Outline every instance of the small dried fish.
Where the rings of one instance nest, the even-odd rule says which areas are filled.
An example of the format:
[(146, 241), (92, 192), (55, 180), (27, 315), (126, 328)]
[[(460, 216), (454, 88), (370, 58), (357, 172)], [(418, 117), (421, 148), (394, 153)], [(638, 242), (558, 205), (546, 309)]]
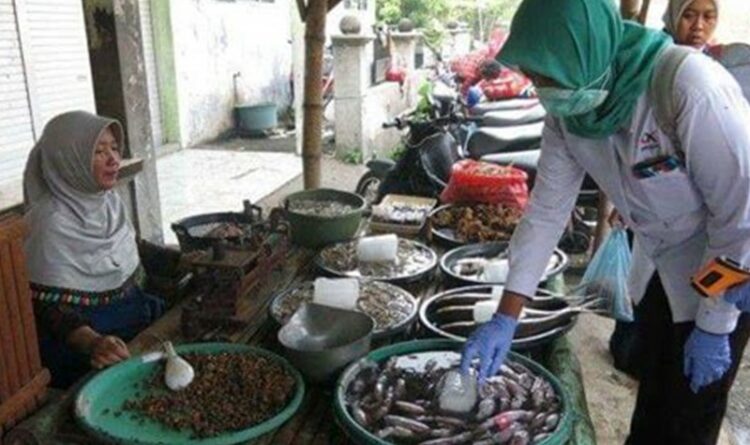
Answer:
[(300, 214), (330, 218), (343, 216), (355, 210), (355, 207), (351, 205), (337, 201), (325, 200), (289, 200), (288, 210)]
[(396, 261), (373, 262), (359, 263), (356, 251), (358, 242), (354, 241), (329, 246), (320, 252), (320, 261), (324, 267), (338, 274), (353, 277), (361, 277), (386, 280), (409, 276), (423, 272), (434, 266), (436, 259), (434, 252), (425, 246), (407, 239), (399, 239)]
[[(362, 282), (360, 286), (360, 296), (357, 302), (357, 309), (373, 318), (375, 322), (374, 332), (379, 333), (398, 325), (408, 318), (415, 310), (416, 302), (412, 296), (402, 289), (386, 283), (378, 282)], [(271, 310), (275, 319), (285, 324), (303, 302), (313, 302), (314, 284), (310, 282), (306, 282), (284, 294)]]

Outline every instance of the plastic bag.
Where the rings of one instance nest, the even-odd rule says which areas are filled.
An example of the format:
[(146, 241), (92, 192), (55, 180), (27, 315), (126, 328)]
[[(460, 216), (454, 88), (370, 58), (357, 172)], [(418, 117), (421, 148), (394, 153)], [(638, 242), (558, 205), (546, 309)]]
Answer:
[(631, 253), (625, 229), (621, 228), (615, 228), (595, 254), (588, 266), (582, 279), (582, 287), (587, 294), (602, 298), (602, 302), (599, 308), (603, 310), (616, 320), (633, 322), (633, 306), (628, 290), (628, 279), (631, 261)]
[(450, 178), (448, 184), (440, 196), (441, 202), (448, 203), (466, 203), (499, 204), (513, 208), (524, 209), (528, 201), (529, 195), (527, 181), (528, 177), (525, 171), (509, 166), (502, 166), (490, 163), (472, 160), (462, 160), (453, 165)]

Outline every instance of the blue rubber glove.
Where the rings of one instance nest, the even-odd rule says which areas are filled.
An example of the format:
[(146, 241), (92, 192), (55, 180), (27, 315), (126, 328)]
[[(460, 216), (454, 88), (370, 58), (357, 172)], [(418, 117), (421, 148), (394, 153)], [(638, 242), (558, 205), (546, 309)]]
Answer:
[(735, 305), (742, 312), (750, 313), (750, 282), (748, 282), (729, 289), (725, 292), (724, 298), (727, 302)]
[(466, 104), (468, 108), (472, 108), (478, 104), (481, 100), (483, 95), (482, 89), (478, 86), (474, 86), (470, 87), (467, 93), (466, 100)]
[(691, 334), (685, 346), (684, 353), (684, 375), (690, 379), (692, 392), (697, 393), (701, 388), (721, 379), (731, 366), (731, 353), (728, 334), (719, 335), (706, 332), (696, 327)]
[(495, 314), (491, 320), (485, 323), (475, 330), (466, 342), (462, 352), (461, 369), (462, 373), (468, 373), (472, 360), (478, 356), (480, 360), (479, 373), (478, 377), (480, 384), (489, 376), (495, 375), (504, 361), (510, 349), (518, 320), (505, 314)]

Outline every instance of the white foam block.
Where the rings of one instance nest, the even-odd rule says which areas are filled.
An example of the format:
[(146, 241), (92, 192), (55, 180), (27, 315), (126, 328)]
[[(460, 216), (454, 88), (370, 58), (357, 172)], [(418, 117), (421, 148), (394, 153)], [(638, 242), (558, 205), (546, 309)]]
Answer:
[(360, 238), (357, 245), (357, 254), (359, 262), (380, 262), (395, 261), (397, 256), (398, 248), (398, 237), (394, 234), (387, 234), (378, 236), (366, 237)]
[(347, 310), (355, 310), (360, 294), (359, 283), (358, 279), (349, 278), (339, 279), (317, 278), (314, 283), (313, 303), (314, 303)]
[(507, 259), (499, 259), (493, 260), (487, 262), (484, 267), (484, 273), (486, 281), (492, 283), (505, 283), (507, 279), (509, 272), (509, 263)]
[(488, 300), (483, 300), (476, 302), (473, 308), (473, 317), (475, 322), (480, 323), (484, 323), (490, 320), (496, 312), (498, 308), (498, 300), (494, 299), (490, 299)]

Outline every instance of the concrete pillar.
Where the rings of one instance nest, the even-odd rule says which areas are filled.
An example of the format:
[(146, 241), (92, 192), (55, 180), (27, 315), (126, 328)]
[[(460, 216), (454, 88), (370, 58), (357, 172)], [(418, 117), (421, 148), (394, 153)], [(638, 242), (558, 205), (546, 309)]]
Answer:
[(399, 32), (393, 32), (391, 36), (393, 47), (393, 56), (395, 59), (396, 66), (406, 69), (409, 74), (415, 70), (415, 62), (416, 46), (418, 41), (421, 37), (421, 33), (417, 32), (409, 32), (405, 33)]
[(461, 27), (450, 31), (450, 36), (448, 40), (448, 59), (451, 59), (457, 56), (468, 54), (471, 50), (472, 37), (470, 31), (466, 28)]
[(341, 156), (353, 150), (361, 150), (365, 159), (369, 158), (369, 148), (365, 138), (365, 111), (364, 102), (367, 91), (370, 86), (371, 70), (367, 49), (367, 45), (375, 39), (371, 36), (355, 35), (342, 35), (332, 37), (334, 60), (334, 67), (335, 89), (334, 88), (336, 155)]
[(130, 156), (143, 159), (144, 163), (143, 170), (130, 185), (130, 195), (135, 217), (133, 223), (140, 236), (150, 241), (160, 243), (163, 239), (161, 224), (161, 211), (156, 170), (156, 158), (152, 139), (151, 122), (142, 37), (138, 0), (113, 0), (118, 50), (120, 60), (127, 129), (128, 147)]
[(292, 60), (294, 105), (295, 127), (295, 150), (298, 155), (302, 155), (303, 131), (303, 117), (304, 111), (303, 107), (304, 95), (305, 61), (305, 47), (304, 38), (305, 26), (300, 17), (299, 11), (296, 2), (290, 1), (290, 7), (292, 38)]

